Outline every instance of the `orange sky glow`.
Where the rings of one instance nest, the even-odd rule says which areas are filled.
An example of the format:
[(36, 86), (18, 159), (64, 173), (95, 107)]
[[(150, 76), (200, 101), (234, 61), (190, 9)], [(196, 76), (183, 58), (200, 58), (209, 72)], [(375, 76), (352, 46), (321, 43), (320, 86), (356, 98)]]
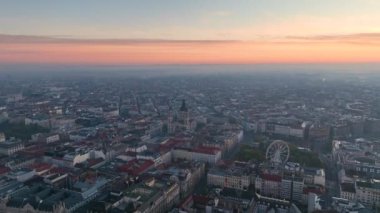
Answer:
[(289, 38), (268, 40), (246, 41), (184, 41), (146, 40), (74, 40), (39, 38), (27, 39), (23, 38), (21, 42), (17, 40), (0, 40), (0, 63), (37, 64), (82, 64), (101, 65), (118, 64), (122, 65), (137, 64), (240, 64), (275, 63), (351, 63), (380, 62), (380, 46), (377, 39), (378, 35), (353, 35), (349, 36), (331, 37)]

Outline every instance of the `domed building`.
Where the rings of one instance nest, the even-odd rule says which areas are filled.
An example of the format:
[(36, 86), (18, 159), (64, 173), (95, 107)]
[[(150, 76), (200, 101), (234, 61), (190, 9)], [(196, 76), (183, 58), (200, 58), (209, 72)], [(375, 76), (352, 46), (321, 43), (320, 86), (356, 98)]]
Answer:
[(182, 102), (181, 106), (176, 115), (173, 115), (172, 109), (171, 107), (169, 108), (168, 121), (168, 133), (171, 134), (172, 134), (178, 130), (184, 130), (182, 131), (189, 130), (190, 130), (190, 126), (189, 111), (186, 105), (186, 101), (184, 100), (182, 100)]

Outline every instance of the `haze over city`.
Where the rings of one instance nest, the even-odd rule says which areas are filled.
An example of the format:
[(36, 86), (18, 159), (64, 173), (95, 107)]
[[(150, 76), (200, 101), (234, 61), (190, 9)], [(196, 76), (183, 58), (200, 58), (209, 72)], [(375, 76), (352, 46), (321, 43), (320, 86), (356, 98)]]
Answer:
[(379, 213), (380, 207), (380, 0), (157, 0), (67, 0), (63, 1), (37, 0), (30, 1), (0, 0), (0, 213), (255, 213)]

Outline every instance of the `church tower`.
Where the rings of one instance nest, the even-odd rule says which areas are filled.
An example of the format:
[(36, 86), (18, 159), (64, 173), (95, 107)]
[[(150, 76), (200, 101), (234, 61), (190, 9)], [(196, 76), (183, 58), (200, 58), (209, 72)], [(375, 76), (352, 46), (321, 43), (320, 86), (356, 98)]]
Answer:
[(169, 106), (168, 121), (168, 133), (171, 134), (175, 132), (174, 116), (173, 115), (171, 106)]
[(186, 104), (185, 100), (182, 100), (182, 104), (178, 113), (179, 121), (187, 128), (185, 129), (189, 129), (189, 112), (187, 107)]

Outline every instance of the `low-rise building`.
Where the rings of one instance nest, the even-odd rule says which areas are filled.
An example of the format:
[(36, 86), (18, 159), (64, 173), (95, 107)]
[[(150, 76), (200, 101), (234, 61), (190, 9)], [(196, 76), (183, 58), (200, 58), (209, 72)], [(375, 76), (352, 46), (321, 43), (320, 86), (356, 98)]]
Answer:
[(0, 153), (1, 155), (5, 155), (10, 156), (19, 151), (23, 150), (25, 147), (23, 142), (19, 141), (3, 141), (5, 142), (0, 142)]
[(276, 197), (278, 198), (281, 197), (281, 183), (282, 179), (281, 176), (272, 174), (267, 174), (263, 173), (256, 177), (255, 184), (255, 188), (256, 192), (260, 194), (265, 196)]
[(356, 201), (356, 192), (355, 183), (343, 183), (341, 184), (340, 185), (340, 197), (344, 199), (346, 199), (350, 201)]
[(196, 161), (208, 163), (212, 164), (216, 164), (221, 158), (221, 150), (217, 148), (209, 147), (203, 147), (189, 148), (177, 147), (179, 148), (174, 148), (172, 151), (172, 155), (173, 159), (182, 159), (192, 161)]
[(224, 187), (229, 188), (243, 190), (247, 190), (251, 184), (250, 179), (251, 181), (250, 175), (242, 170), (235, 168), (229, 168), (222, 170), (224, 169), (213, 168), (208, 172), (207, 177), (207, 184), (209, 185), (216, 186), (224, 188)]
[(380, 181), (372, 179), (373, 180), (367, 181), (357, 181), (356, 184), (356, 197), (357, 201), (368, 207), (380, 206)]
[(163, 183), (152, 178), (142, 183), (134, 186), (125, 191), (125, 195), (123, 199), (119, 204), (120, 206), (123, 203), (132, 203), (134, 208), (133, 212), (140, 213), (155, 213), (166, 212), (179, 202), (179, 196), (180, 188), (178, 184), (173, 182), (167, 183)]
[(303, 191), (304, 185), (304, 181), (302, 177), (298, 177), (284, 176), (281, 181), (281, 197), (287, 200), (291, 200), (296, 201), (298, 202), (302, 200)]

